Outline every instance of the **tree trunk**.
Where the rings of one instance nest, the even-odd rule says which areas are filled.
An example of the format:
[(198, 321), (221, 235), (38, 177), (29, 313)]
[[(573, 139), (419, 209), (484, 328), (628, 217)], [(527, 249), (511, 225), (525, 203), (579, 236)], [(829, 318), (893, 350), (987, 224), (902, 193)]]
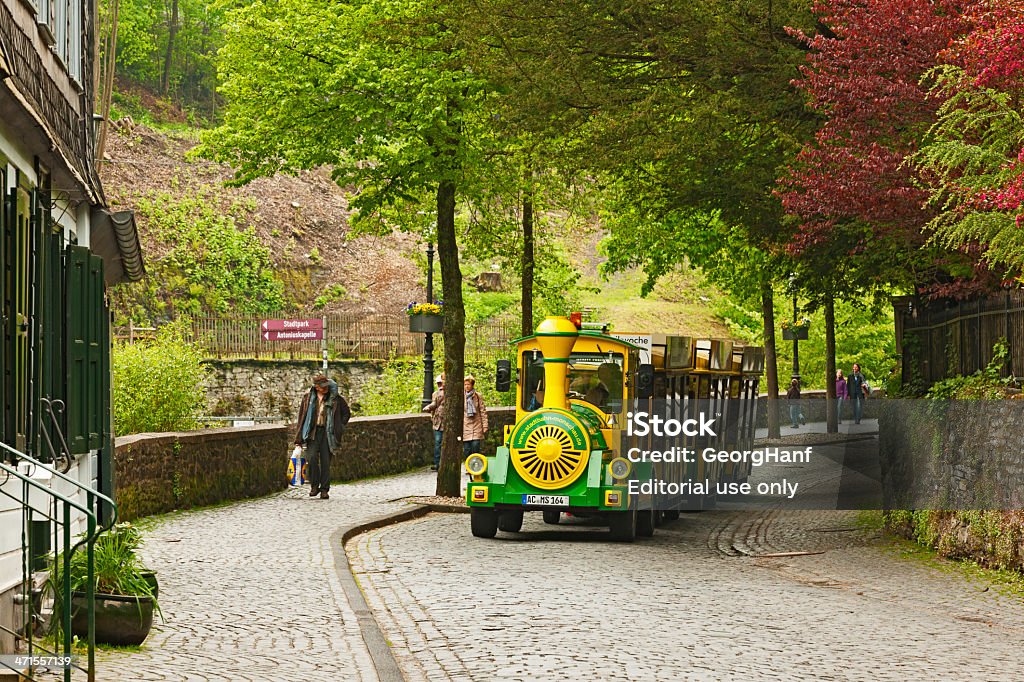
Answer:
[(444, 353), (445, 389), (442, 451), (435, 493), (440, 496), (460, 497), (460, 466), (463, 458), (462, 445), (464, 402), (464, 389), (465, 314), (462, 296), (462, 279), (455, 228), (455, 184), (450, 181), (442, 181), (437, 188), (437, 241), (444, 306)]
[[(112, 0), (110, 24), (104, 52), (104, 68), (102, 76), (99, 110), (102, 119), (99, 134), (96, 143), (96, 155), (97, 171), (101, 168), (103, 163), (106, 143), (109, 131), (109, 121), (116, 66), (116, 51), (119, 20), (119, 0)], [(94, 78), (100, 79), (100, 75), (95, 73)]]
[(764, 273), (761, 285), (763, 322), (764, 326), (765, 365), (767, 398), (768, 438), (780, 438), (779, 391), (777, 361), (774, 324), (774, 302), (772, 286), (770, 275)]
[(838, 433), (838, 420), (835, 382), (836, 378), (835, 343), (835, 315), (833, 298), (830, 296), (826, 298), (824, 309), (825, 315), (826, 347), (826, 383), (827, 433)]
[(166, 95), (168, 93), (171, 68), (173, 59), (174, 43), (178, 27), (178, 0), (172, 0), (172, 12), (169, 27), (168, 41), (162, 78), (161, 85), (162, 94)]
[(532, 299), (533, 295), (534, 273), (534, 222), (533, 189), (531, 183), (524, 194), (522, 210), (523, 247), (521, 265), (522, 275), (521, 298), (522, 320), (521, 336), (529, 336), (534, 332)]

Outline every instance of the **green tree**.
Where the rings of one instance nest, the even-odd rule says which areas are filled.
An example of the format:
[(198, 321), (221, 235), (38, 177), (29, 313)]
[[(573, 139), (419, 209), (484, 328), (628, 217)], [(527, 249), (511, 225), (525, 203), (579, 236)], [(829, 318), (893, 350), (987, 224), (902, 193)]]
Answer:
[[(357, 220), (372, 222), (379, 219), (387, 207), (432, 193), (445, 313), (445, 372), (450, 384), (459, 385), (464, 374), (464, 311), (455, 218), (456, 200), (466, 176), (481, 165), (478, 148), (469, 142), (480, 132), (479, 117), (473, 117), (490, 95), (489, 83), (466, 67), (461, 37), (451, 28), (457, 7), (412, 0), (355, 0), (340, 7), (305, 0), (257, 1), (227, 11), (227, 34), (220, 55), (222, 90), (228, 101), (223, 125), (205, 136), (199, 152), (234, 165), (238, 184), (279, 172), (329, 165), (339, 185), (353, 188)], [(446, 397), (446, 433), (437, 494), (458, 495), (460, 443), (455, 439), (461, 430), (463, 403), (456, 391)]]
[[(789, 86), (805, 56), (801, 47), (785, 30), (786, 25), (814, 26), (809, 4), (798, 0), (691, 3), (565, 1), (554, 6), (541, 0), (494, 0), (475, 3), (479, 10), (470, 18), (504, 57), (495, 68), (516, 99), (523, 125), (541, 133), (555, 129), (566, 138), (563, 168), (582, 167), (614, 179), (617, 208), (624, 207), (638, 220), (621, 228), (627, 233), (651, 232), (651, 236), (626, 236), (608, 244), (613, 263), (651, 263), (648, 273), (665, 271), (657, 261), (689, 255), (677, 247), (680, 240), (699, 249), (689, 260), (700, 264), (705, 247), (720, 255), (727, 248), (738, 266), (723, 283), (729, 291), (756, 287), (763, 311), (768, 359), (768, 392), (774, 398), (777, 380), (774, 365), (773, 279), (789, 275), (776, 265), (776, 253), (787, 238), (781, 206), (774, 192), (779, 171), (814, 129), (815, 119), (805, 111), (801, 97)], [(716, 232), (701, 243), (687, 236), (700, 225)], [(619, 259), (614, 252), (621, 246), (629, 251)], [(637, 253), (638, 242), (652, 247)]]

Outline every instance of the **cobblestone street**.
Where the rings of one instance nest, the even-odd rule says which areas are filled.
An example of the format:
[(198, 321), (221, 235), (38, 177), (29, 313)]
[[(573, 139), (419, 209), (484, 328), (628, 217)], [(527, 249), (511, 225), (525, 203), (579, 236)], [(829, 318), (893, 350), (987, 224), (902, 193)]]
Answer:
[[(1024, 679), (1020, 642), (1024, 626), (1024, 602), (897, 555), (896, 551), (855, 527), (856, 512), (722, 512), (689, 514), (658, 529), (655, 538), (628, 545), (607, 542), (607, 529), (579, 524), (557, 527), (542, 524), (539, 514), (528, 514), (522, 534), (500, 533), (494, 541), (473, 538), (465, 515), (433, 515), (359, 536), (348, 544), (348, 557), (408, 680), (1017, 680)], [(823, 554), (755, 559), (758, 555), (797, 551)]]
[(139, 653), (97, 652), (98, 680), (116, 682), (155, 680), (292, 681), (378, 679), (351, 606), (343, 593), (337, 570), (347, 570), (343, 556), (332, 544), (338, 529), (408, 507), (396, 498), (434, 492), (434, 474), (426, 472), (332, 486), (329, 500), (307, 497), (308, 487), (222, 507), (168, 515), (145, 532), (144, 560), (158, 572), (164, 623), (156, 619), (154, 630)]
[[(557, 527), (543, 524), (539, 514), (527, 514), (523, 532), (482, 540), (471, 537), (468, 514), (435, 514), (355, 536), (346, 549), (359, 585), (406, 679), (413, 680), (1021, 680), (1024, 674), (1019, 648), (1024, 625), (1024, 600), (902, 556), (892, 545), (858, 526), (856, 511), (725, 511), (685, 514), (632, 545), (608, 542), (607, 529), (574, 518)], [(332, 487), (330, 500), (308, 499), (305, 488), (221, 507), (169, 515), (146, 527), (144, 559), (159, 572), (164, 618), (139, 652), (99, 651), (98, 681), (219, 680), (243, 681), (378, 680), (381, 675), (345, 587), (347, 567), (339, 529), (409, 508), (402, 498), (433, 493), (434, 473), (419, 473)], [(800, 556), (763, 556), (798, 551)]]

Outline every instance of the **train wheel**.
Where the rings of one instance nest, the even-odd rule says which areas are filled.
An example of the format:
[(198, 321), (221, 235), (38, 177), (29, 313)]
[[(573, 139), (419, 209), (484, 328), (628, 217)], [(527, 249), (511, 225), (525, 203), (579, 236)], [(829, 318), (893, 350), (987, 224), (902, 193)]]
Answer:
[(556, 525), (560, 523), (561, 512), (556, 510), (543, 510), (543, 519), (544, 523), (551, 525)]
[(656, 523), (655, 516), (659, 513), (654, 509), (640, 511), (637, 516), (637, 522), (636, 535), (643, 537), (651, 537), (654, 535)]
[(494, 538), (498, 528), (498, 517), (497, 513), (494, 509), (486, 508), (471, 508), (471, 527), (472, 533), (475, 537), (488, 538)]
[(637, 511), (634, 509), (629, 511), (610, 513), (610, 526), (611, 536), (614, 541), (627, 542), (633, 542), (637, 534)]
[(680, 519), (680, 510), (666, 510), (664, 513), (664, 519), (667, 521), (672, 521)]
[(512, 510), (510, 511), (503, 511), (498, 514), (497, 526), (499, 530), (506, 532), (519, 532), (522, 527), (525, 512)]

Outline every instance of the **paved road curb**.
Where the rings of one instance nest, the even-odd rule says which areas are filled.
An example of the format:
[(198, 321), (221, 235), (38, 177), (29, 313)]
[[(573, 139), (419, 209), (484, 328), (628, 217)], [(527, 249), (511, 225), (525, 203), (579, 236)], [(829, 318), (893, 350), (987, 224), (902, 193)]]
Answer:
[(438, 504), (418, 504), (407, 510), (382, 516), (369, 521), (340, 528), (332, 536), (332, 548), (335, 566), (339, 579), (356, 617), (365, 643), (381, 682), (404, 682), (404, 676), (382, 631), (367, 603), (352, 571), (344, 545), (357, 535), (383, 527), (419, 518), (431, 512), (450, 513), (469, 513), (469, 508)]

